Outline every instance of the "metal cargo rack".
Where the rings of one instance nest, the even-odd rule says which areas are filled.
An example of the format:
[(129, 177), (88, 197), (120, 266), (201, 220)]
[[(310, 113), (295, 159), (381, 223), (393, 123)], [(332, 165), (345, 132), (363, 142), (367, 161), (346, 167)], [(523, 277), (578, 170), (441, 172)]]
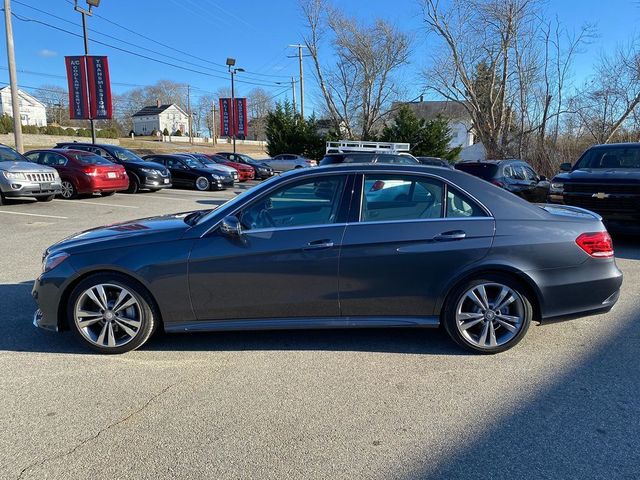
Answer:
[(326, 153), (343, 153), (358, 152), (381, 153), (388, 153), (397, 154), (402, 152), (406, 153), (410, 151), (410, 143), (404, 143), (379, 142), (357, 141), (350, 141), (342, 140), (340, 141), (332, 141), (326, 142)]

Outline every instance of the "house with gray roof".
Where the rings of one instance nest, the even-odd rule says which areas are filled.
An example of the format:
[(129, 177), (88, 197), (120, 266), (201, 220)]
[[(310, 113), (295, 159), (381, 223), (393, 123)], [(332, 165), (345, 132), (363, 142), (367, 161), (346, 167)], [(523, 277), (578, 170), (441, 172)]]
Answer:
[(178, 106), (174, 104), (162, 104), (158, 101), (156, 105), (152, 106), (146, 106), (137, 112), (132, 117), (134, 135), (151, 135), (153, 131), (163, 132), (165, 127), (171, 136), (179, 130), (183, 135), (189, 133), (189, 119), (187, 113)]

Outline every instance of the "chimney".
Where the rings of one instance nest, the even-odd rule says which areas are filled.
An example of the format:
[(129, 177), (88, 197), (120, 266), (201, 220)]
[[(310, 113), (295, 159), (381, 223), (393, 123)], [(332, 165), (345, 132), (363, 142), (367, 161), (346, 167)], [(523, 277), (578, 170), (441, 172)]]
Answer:
[(160, 99), (157, 99), (156, 105), (157, 103), (157, 108), (160, 108), (161, 104)]

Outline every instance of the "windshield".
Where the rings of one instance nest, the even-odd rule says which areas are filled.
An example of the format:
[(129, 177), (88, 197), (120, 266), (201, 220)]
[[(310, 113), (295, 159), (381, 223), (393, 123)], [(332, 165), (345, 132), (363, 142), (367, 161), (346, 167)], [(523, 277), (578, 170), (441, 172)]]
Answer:
[(574, 169), (610, 169), (614, 168), (635, 169), (640, 168), (640, 147), (635, 146), (631, 147), (616, 147), (594, 148), (586, 152), (583, 156), (577, 163)]
[(181, 158), (185, 164), (189, 166), (191, 168), (199, 168), (206, 167), (206, 165), (202, 162), (192, 157), (181, 157)]
[(494, 164), (490, 163), (459, 163), (455, 165), (456, 170), (457, 169), (475, 176), (481, 178), (485, 180), (489, 180), (493, 179), (497, 172), (498, 166)]
[(253, 158), (248, 155), (244, 154), (237, 154), (237, 156), (241, 158), (243, 160), (248, 163), (254, 164), (258, 162)]
[(29, 162), (29, 160), (21, 155), (17, 152), (10, 148), (6, 147), (0, 147), (0, 161), (9, 162)]
[(110, 147), (112, 154), (118, 159), (122, 161), (137, 162), (143, 162), (144, 160), (129, 150), (121, 147)]

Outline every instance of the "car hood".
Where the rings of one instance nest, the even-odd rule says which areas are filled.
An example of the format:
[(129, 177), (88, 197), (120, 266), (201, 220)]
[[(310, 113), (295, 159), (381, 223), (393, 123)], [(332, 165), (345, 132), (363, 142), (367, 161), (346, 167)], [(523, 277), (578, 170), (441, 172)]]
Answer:
[(156, 169), (160, 171), (165, 171), (166, 167), (162, 164), (150, 161), (144, 161), (140, 162), (136, 161), (124, 161), (123, 164), (133, 167), (149, 168)]
[(226, 172), (230, 174), (236, 173), (236, 169), (233, 168), (224, 164), (217, 163), (219, 164), (212, 165), (208, 168), (214, 169), (221, 170)]
[(13, 172), (42, 172), (53, 173), (56, 171), (53, 168), (29, 162), (18, 162), (0, 161), (0, 171)]
[(580, 169), (569, 172), (559, 174), (554, 177), (553, 181), (568, 183), (572, 182), (581, 183), (630, 183), (640, 185), (640, 169), (618, 168), (607, 169), (599, 168), (597, 169)]
[(89, 247), (104, 248), (104, 242), (114, 242), (114, 248), (124, 246), (130, 242), (141, 243), (153, 242), (161, 238), (168, 240), (180, 238), (190, 227), (184, 220), (190, 212), (175, 214), (140, 219), (98, 227), (83, 231), (66, 238), (48, 248), (45, 254), (61, 251), (67, 251), (81, 247)]

